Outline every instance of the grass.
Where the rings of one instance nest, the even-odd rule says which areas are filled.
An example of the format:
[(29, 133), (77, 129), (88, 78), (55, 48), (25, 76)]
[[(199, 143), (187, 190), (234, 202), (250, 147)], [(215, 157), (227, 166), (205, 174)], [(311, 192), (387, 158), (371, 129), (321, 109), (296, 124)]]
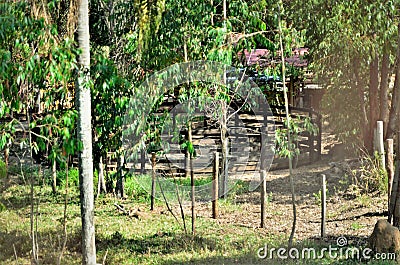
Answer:
[[(275, 256), (273, 260), (265, 259), (260, 259), (257, 255), (258, 250), (266, 245), (275, 248), (286, 247), (287, 241), (286, 235), (277, 235), (269, 234), (267, 229), (256, 229), (234, 224), (219, 225), (219, 221), (204, 217), (198, 217), (196, 221), (197, 232), (195, 236), (183, 232), (182, 228), (167, 211), (162, 200), (157, 200), (156, 211), (152, 212), (148, 210), (150, 201), (146, 188), (139, 184), (134, 177), (126, 179), (127, 199), (122, 201), (108, 195), (100, 197), (95, 203), (95, 218), (97, 258), (99, 263), (106, 254), (106, 264), (160, 264), (164, 265), (181, 264), (324, 264), (363, 264), (356, 260), (343, 260), (326, 257), (320, 260), (308, 259), (293, 260), (293, 259), (282, 260)], [(0, 212), (0, 264), (30, 264), (30, 209), (29, 186), (21, 183), (16, 183), (2, 192), (0, 201), (7, 207)], [(55, 264), (60, 252), (63, 239), (63, 211), (64, 193), (61, 186), (57, 195), (52, 194), (51, 188), (47, 185), (41, 186), (37, 185), (35, 189), (36, 198), (37, 226), (38, 244), (40, 264)], [(81, 264), (80, 243), (81, 238), (80, 225), (79, 189), (72, 183), (70, 190), (70, 198), (68, 206), (67, 225), (68, 238), (67, 245), (61, 264)], [(221, 212), (237, 212), (243, 210), (241, 204), (233, 203), (231, 199), (236, 194), (247, 192), (246, 182), (239, 182), (232, 189), (233, 193), (226, 200), (221, 200), (219, 206)], [(117, 211), (114, 205), (115, 201), (129, 208), (140, 208), (143, 215), (138, 219), (124, 215)], [(318, 252), (327, 244), (310, 241), (296, 242), (296, 248), (314, 247)], [(372, 261), (368, 264), (392, 264), (387, 262)], [(199, 188), (206, 180), (202, 180), (197, 183)], [(186, 224), (190, 225), (190, 219), (188, 214)], [(353, 229), (360, 229), (355, 222)], [(148, 184), (149, 177), (143, 177)], [(181, 183), (188, 181), (182, 178)]]

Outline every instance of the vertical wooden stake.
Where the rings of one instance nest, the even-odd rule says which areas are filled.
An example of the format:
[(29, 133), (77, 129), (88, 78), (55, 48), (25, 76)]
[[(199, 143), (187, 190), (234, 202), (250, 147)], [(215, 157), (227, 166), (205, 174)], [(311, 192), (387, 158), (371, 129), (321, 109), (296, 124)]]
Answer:
[[(311, 164), (314, 160), (314, 134), (313, 132), (309, 132), (308, 145), (309, 143), (309, 163)], [(308, 115), (310, 120), (312, 121), (313, 116), (311, 110)]]
[(214, 168), (213, 172), (212, 189), (212, 218), (216, 219), (218, 216), (218, 192), (219, 186), (218, 188), (219, 176), (219, 154), (220, 153), (216, 152), (214, 154)]
[(261, 170), (260, 173), (260, 177), (261, 185), (260, 183), (261, 192), (260, 190), (261, 200), (261, 222), (260, 227), (263, 228), (265, 227), (265, 208), (266, 190), (266, 170)]
[(393, 180), (394, 176), (394, 143), (393, 139), (387, 139), (387, 163), (388, 183), (388, 211), (390, 208), (390, 200), (392, 189)]
[(321, 238), (324, 239), (326, 234), (326, 177), (323, 173), (322, 176), (322, 182), (321, 201)]
[(146, 154), (145, 149), (142, 149), (141, 152), (141, 158), (140, 162), (141, 160), (140, 170), (140, 174), (145, 174), (146, 172), (145, 168), (146, 160)]
[(150, 210), (153, 211), (154, 209), (155, 190), (155, 186), (156, 172), (156, 156), (155, 152), (153, 152), (151, 153), (152, 171), (152, 175), (151, 192), (151, 205)]
[(384, 141), (384, 137), (383, 132), (384, 130), (383, 125), (383, 121), (377, 121), (377, 135), (378, 153), (380, 160), (380, 165), (383, 170), (386, 170), (385, 160)]
[(322, 152), (322, 119), (321, 114), (317, 114), (317, 123), (318, 127), (317, 144), (317, 149), (318, 151), (317, 155), (317, 159), (318, 161), (321, 160)]
[(190, 169), (191, 187), (191, 204), (192, 222), (192, 235), (195, 235), (196, 231), (195, 226), (196, 215), (195, 206), (195, 183), (194, 176), (193, 161), (192, 154), (190, 154)]

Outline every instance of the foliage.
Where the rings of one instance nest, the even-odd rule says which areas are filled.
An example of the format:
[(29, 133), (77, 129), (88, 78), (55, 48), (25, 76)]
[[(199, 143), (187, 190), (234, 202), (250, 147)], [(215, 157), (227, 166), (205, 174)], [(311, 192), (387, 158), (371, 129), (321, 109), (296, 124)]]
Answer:
[(365, 154), (364, 155), (361, 166), (359, 170), (359, 178), (361, 187), (365, 193), (369, 193), (373, 192), (378, 191), (382, 193), (387, 193), (387, 189), (388, 177), (386, 170), (380, 166), (380, 158), (377, 152), (372, 156)]
[[(313, 195), (316, 201), (317, 205), (321, 205), (322, 201), (322, 190), (319, 190), (318, 193), (313, 193)], [(329, 191), (330, 190), (326, 189), (326, 198), (330, 197), (329, 196)]]
[[(289, 127), (291, 138), (291, 146), (288, 146), (287, 134), (287, 130), (286, 126), (279, 128), (275, 130), (275, 153), (282, 157), (286, 158), (290, 157), (292, 158), (299, 155), (300, 151), (298, 142), (300, 136), (306, 134), (311, 135), (315, 135), (318, 131), (318, 126), (312, 122), (310, 117), (303, 118), (299, 117), (295, 118), (291, 118), (290, 121), (290, 129)], [(287, 123), (283, 118), (283, 124), (286, 125)]]
[(91, 71), (93, 83), (92, 90), (92, 114), (94, 118), (92, 120), (94, 131), (94, 145), (95, 161), (99, 161), (99, 156), (105, 156), (107, 152), (115, 151), (120, 152), (122, 147), (122, 141), (123, 119), (128, 107), (128, 99), (131, 95), (131, 86), (130, 82), (120, 75), (114, 63), (100, 54), (95, 56)]
[[(322, 104), (323, 109), (328, 115), (328, 120), (334, 130), (343, 141), (359, 146), (364, 137), (363, 132), (371, 118), (366, 117), (369, 110), (368, 105), (370, 98), (368, 87), (372, 85), (370, 78), (376, 79), (369, 74), (373, 59), (382, 56), (386, 41), (390, 47), (390, 53), (393, 54), (396, 37), (396, 26), (398, 22), (398, 9), (395, 1), (383, 1), (377, 0), (365, 2), (360, 0), (352, 1), (341, 0), (337, 1), (326, 1), (314, 0), (300, 1), (288, 1), (288, 7), (290, 11), (290, 21), (304, 36), (305, 44), (310, 50), (309, 59), (311, 63), (310, 69), (316, 74), (320, 83), (324, 84), (326, 92)], [(377, 108), (379, 113), (379, 106), (371, 106)]]
[(143, 188), (138, 182), (137, 179), (131, 176), (127, 176), (124, 185), (126, 194), (135, 201), (147, 203), (150, 202), (150, 193)]
[[(78, 188), (79, 186), (79, 170), (76, 168), (71, 168), (69, 169), (68, 170), (68, 186), (70, 187), (74, 187)], [(66, 183), (66, 174), (67, 174), (66, 170), (59, 170), (57, 173), (57, 184), (58, 182), (60, 186), (65, 187)]]
[[(76, 57), (77, 51), (70, 39), (58, 40), (57, 35), (57, 28), (53, 25), (47, 24), (44, 18), (34, 18), (28, 15), (29, 5), (22, 1), (14, 3), (1, 3), (2, 23), (0, 30), (0, 35), (3, 36), (0, 41), (0, 56), (3, 62), (0, 66), (0, 118), (6, 118), (6, 122), (0, 125), (1, 140), (0, 145), (0, 150), (15, 141), (15, 135), (17, 127), (25, 126), (18, 123), (18, 117), (14, 117), (14, 113), (29, 115), (33, 110), (46, 109), (46, 114), (31, 118), (30, 129), (36, 132), (32, 146), (35, 152), (46, 150), (50, 144), (51, 153), (50, 158), (60, 157), (62, 148), (68, 154), (73, 154), (78, 147), (73, 133), (76, 114), (69, 106), (74, 103), (70, 101), (70, 83), (73, 79), (73, 74), (76, 67)], [(27, 139), (17, 139), (22, 142)], [(25, 127), (24, 131), (29, 129)]]

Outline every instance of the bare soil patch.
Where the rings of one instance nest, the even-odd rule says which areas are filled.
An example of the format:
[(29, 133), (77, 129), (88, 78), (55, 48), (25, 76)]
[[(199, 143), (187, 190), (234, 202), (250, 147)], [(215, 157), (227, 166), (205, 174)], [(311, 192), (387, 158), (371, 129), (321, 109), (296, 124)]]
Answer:
[[(293, 170), (296, 192), (297, 222), (295, 240), (320, 239), (320, 230), (321, 210), (319, 193), (322, 188), (321, 173), (326, 175), (328, 193), (327, 200), (327, 238), (334, 239), (340, 236), (345, 236), (349, 239), (357, 239), (365, 242), (372, 232), (376, 221), (387, 217), (387, 195), (378, 193), (359, 195), (348, 194), (348, 183), (352, 180), (344, 165), (351, 166), (351, 162), (331, 162), (324, 159), (312, 165), (300, 167)], [(257, 229), (264, 234), (284, 237), (290, 234), (293, 217), (288, 169), (269, 172), (267, 182), (268, 203), (266, 207), (266, 229), (260, 229), (260, 194), (258, 190), (237, 195), (233, 199), (235, 207), (228, 207), (220, 206), (220, 214), (217, 222), (221, 224), (232, 224)], [(197, 209), (197, 216), (209, 218), (211, 214), (211, 203), (200, 205)]]

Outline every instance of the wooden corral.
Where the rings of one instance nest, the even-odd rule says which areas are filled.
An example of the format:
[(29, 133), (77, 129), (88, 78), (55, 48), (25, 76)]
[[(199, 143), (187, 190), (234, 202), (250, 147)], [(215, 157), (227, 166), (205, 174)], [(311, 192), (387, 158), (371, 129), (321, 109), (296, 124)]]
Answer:
[[(259, 170), (260, 165), (261, 143), (261, 129), (266, 125), (270, 139), (274, 139), (274, 129), (285, 128), (284, 120), (285, 114), (284, 107), (272, 106), (271, 109), (273, 115), (254, 115), (254, 113), (243, 111), (239, 111), (235, 119), (229, 121), (228, 127), (238, 129), (240, 133), (234, 131), (229, 137), (230, 146), (229, 147), (230, 153), (229, 157), (230, 169), (234, 172), (250, 172)], [(192, 133), (193, 143), (198, 156), (194, 159), (194, 172), (198, 175), (211, 175), (213, 170), (213, 160), (214, 152), (222, 152), (220, 128), (214, 122), (205, 116), (201, 119), (192, 123)], [(296, 162), (297, 166), (311, 163), (320, 159), (321, 155), (321, 115), (311, 109), (300, 108), (296, 107), (289, 107), (291, 117), (301, 120), (308, 118), (318, 127), (318, 133), (314, 134), (306, 132), (301, 133), (298, 137), (297, 145), (300, 150), (300, 154)], [(173, 173), (177, 175), (184, 175), (186, 164), (185, 153), (177, 143), (173, 144), (170, 143), (169, 150), (159, 150), (157, 157), (157, 171), (160, 173)], [(150, 172), (151, 168), (150, 157), (149, 151), (138, 154), (139, 159), (125, 166), (137, 173), (141, 173)], [(270, 169), (275, 169), (287, 167), (287, 159), (281, 159), (276, 154)], [(160, 108), (158, 116), (165, 111), (171, 111), (176, 103), (166, 101)], [(110, 165), (106, 167), (110, 170), (115, 169), (116, 161), (109, 161)], [(185, 131), (181, 131), (181, 137), (186, 138)], [(248, 156), (241, 156), (241, 152), (248, 154)], [(240, 121), (241, 126), (237, 126)], [(269, 146), (272, 147), (271, 141)], [(218, 164), (222, 165), (222, 161)]]

